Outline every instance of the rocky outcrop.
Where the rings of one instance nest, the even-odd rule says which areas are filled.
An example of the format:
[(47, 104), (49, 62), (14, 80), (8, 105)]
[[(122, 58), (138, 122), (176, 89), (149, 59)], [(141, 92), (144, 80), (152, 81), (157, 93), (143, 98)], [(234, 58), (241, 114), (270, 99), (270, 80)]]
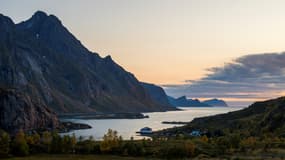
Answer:
[(136, 78), (134, 75), (126, 71), (120, 66), (112, 60), (110, 56), (102, 58), (96, 53), (91, 52), (87, 49), (63, 26), (61, 21), (57, 17), (38, 11), (28, 20), (18, 24), (14, 24), (11, 19), (2, 15), (0, 19), (0, 87), (13, 88), (33, 98), (41, 99), (41, 103), (58, 113), (95, 112), (138, 112), (165, 111), (173, 108), (155, 102), (149, 93)]
[(6, 89), (0, 88), (0, 128), (11, 133), (14, 133), (21, 129), (25, 131), (29, 130), (40, 129), (53, 129), (59, 126), (59, 123), (54, 112), (53, 112), (46, 106), (42, 103), (40, 99), (31, 98), (31, 97), (25, 94), (19, 92), (13, 89)]

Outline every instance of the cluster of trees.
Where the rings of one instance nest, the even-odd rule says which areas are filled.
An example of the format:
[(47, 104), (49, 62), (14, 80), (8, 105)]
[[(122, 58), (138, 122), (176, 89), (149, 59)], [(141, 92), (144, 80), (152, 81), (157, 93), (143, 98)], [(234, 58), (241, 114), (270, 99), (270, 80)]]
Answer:
[(19, 156), (25, 156), (33, 154), (43, 153), (50, 154), (110, 154), (126, 156), (138, 156), (161, 157), (189, 157), (194, 155), (195, 149), (195, 145), (190, 141), (185, 141), (183, 140), (179, 142), (177, 141), (173, 143), (165, 139), (156, 139), (152, 140), (148, 139), (139, 140), (135, 140), (132, 138), (129, 140), (124, 140), (116, 131), (109, 129), (101, 141), (95, 141), (92, 136), (85, 140), (83, 137), (76, 138), (75, 135), (70, 136), (68, 135), (61, 136), (55, 132), (44, 132), (40, 134), (37, 133), (33, 134), (26, 134), (22, 131), (19, 131), (15, 136), (11, 137), (6, 133), (2, 131), (0, 133), (0, 157), (6, 157), (10, 155)]
[(6, 132), (2, 131), (0, 133), (0, 157), (6, 157), (10, 154), (17, 156), (26, 156), (30, 154), (39, 153), (70, 153), (75, 152), (75, 147), (77, 142), (76, 139), (75, 135), (69, 136), (64, 136), (62, 137), (55, 132), (53, 133), (48, 132), (44, 132), (40, 135), (36, 133), (34, 134), (26, 134), (22, 131), (20, 130), (15, 136), (11, 137)]
[(285, 139), (282, 138), (266, 136), (262, 137), (254, 137), (252, 136), (244, 137), (239, 134), (229, 134), (224, 136), (214, 137), (209, 137), (206, 135), (199, 137), (194, 137), (190, 138), (183, 135), (178, 135), (175, 137), (162, 137), (150, 139), (136, 140), (132, 138), (129, 140), (124, 140), (117, 132), (110, 129), (104, 136), (102, 141), (95, 141), (92, 136), (85, 140), (83, 137), (76, 138), (75, 135), (68, 136), (70, 135), (61, 136), (55, 132), (43, 132), (40, 134), (25, 134), (22, 130), (12, 137), (11, 137), (6, 133), (0, 130), (0, 157), (6, 157), (10, 155), (19, 156), (26, 156), (32, 154), (44, 153), (49, 154), (110, 154), (126, 156), (139, 156), (150, 157), (171, 158), (178, 159), (176, 158), (194, 157), (201, 154), (213, 157), (223, 155), (229, 155), (233, 153), (243, 153), (252, 152), (255, 150), (259, 150), (265, 152), (272, 148), (285, 148)]

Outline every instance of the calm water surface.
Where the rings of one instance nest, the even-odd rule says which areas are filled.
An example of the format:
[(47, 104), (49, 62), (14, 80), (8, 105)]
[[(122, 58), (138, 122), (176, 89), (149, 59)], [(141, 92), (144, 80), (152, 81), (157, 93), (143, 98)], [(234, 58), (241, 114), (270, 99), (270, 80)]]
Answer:
[(146, 127), (151, 127), (154, 131), (181, 125), (165, 124), (160, 123), (163, 121), (180, 121), (187, 122), (192, 120), (197, 117), (201, 117), (210, 115), (214, 115), (224, 113), (232, 111), (239, 110), (242, 108), (232, 107), (212, 107), (194, 108), (190, 107), (188, 108), (180, 108), (184, 110), (182, 111), (156, 112), (152, 113), (144, 113), (149, 116), (149, 118), (143, 119), (102, 119), (90, 120), (70, 119), (67, 120), (70, 121), (80, 123), (84, 123), (93, 127), (91, 129), (79, 130), (71, 131), (62, 135), (69, 134), (73, 134), (74, 132), (77, 137), (81, 136), (85, 138), (92, 136), (96, 139), (101, 139), (108, 129), (112, 129), (118, 131), (119, 135), (120, 135), (125, 139), (130, 139), (130, 137), (134, 137), (135, 139), (139, 139), (144, 138), (135, 133), (142, 128), (148, 126)]

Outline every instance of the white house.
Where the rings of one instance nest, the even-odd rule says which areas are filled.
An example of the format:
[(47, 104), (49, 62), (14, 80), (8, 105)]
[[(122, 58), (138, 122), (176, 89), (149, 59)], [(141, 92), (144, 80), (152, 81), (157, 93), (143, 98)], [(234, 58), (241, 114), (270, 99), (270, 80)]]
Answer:
[(140, 129), (140, 133), (143, 134), (151, 134), (152, 132), (152, 128), (147, 127), (143, 127), (145, 128)]

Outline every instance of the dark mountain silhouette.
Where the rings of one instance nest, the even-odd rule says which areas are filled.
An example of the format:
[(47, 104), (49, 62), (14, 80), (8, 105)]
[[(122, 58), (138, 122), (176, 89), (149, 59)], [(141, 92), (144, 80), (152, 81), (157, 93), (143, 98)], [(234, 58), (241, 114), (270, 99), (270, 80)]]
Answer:
[(207, 104), (199, 101), (198, 99), (187, 99), (186, 96), (183, 96), (175, 99), (175, 98), (168, 96), (168, 99), (170, 103), (174, 106), (179, 107), (207, 107), (211, 106)]
[(226, 102), (222, 100), (216, 99), (212, 99), (204, 101), (201, 102), (199, 99), (187, 99), (187, 97), (186, 96), (182, 96), (178, 98), (174, 98), (170, 96), (168, 96), (168, 100), (171, 105), (173, 106), (180, 107), (216, 107), (216, 106), (220, 107), (227, 106)]
[(226, 102), (222, 100), (217, 99), (216, 98), (214, 99), (210, 99), (202, 102), (211, 106), (223, 107), (227, 107), (228, 106)]
[[(149, 93), (135, 77), (134, 75), (126, 71), (120, 66), (112, 60), (110, 56), (102, 58), (96, 53), (91, 52), (87, 49), (65, 28), (57, 17), (38, 11), (28, 20), (15, 25), (10, 18), (0, 14), (0, 88), (13, 89), (16, 93), (20, 93), (25, 97), (23, 101), (27, 104), (27, 110), (22, 110), (29, 113), (33, 107), (33, 102), (39, 102), (40, 106), (37, 108), (39, 115), (31, 116), (48, 117), (53, 114), (43, 111), (49, 109), (57, 113), (88, 112), (144, 112), (173, 110), (173, 108), (167, 105), (158, 103), (154, 101)], [(13, 105), (10, 105), (12, 111), (16, 110), (17, 99), (13, 99)], [(19, 119), (25, 119), (26, 115), (22, 115)], [(7, 106), (1, 106), (6, 111)], [(25, 125), (31, 125), (34, 123), (25, 123)], [(1, 120), (0, 124), (7, 123)]]
[(151, 97), (153, 101), (154, 101), (159, 104), (161, 104), (167, 106), (172, 106), (168, 99), (168, 97), (165, 92), (162, 88), (158, 86), (153, 84), (147, 83), (142, 82), (143, 87), (147, 90)]

